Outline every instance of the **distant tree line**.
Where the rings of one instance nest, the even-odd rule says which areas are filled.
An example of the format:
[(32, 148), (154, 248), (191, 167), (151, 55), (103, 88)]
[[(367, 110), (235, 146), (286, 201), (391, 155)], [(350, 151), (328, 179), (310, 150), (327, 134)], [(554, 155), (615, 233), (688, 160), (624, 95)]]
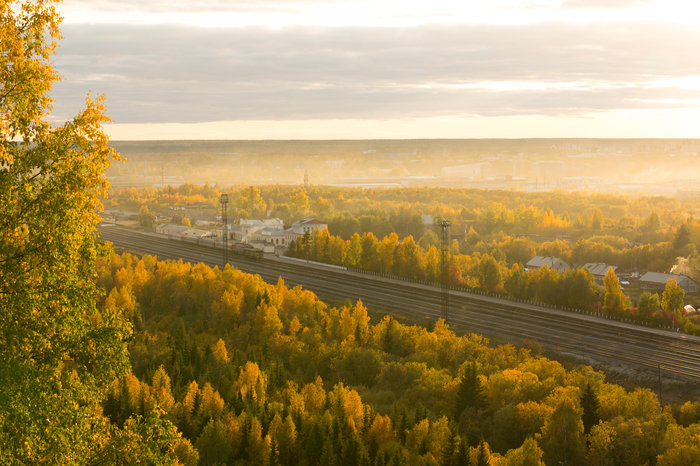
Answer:
[[(600, 243), (581, 240), (572, 249), (568, 243), (561, 241), (543, 245), (537, 250), (525, 240), (508, 237), (500, 244), (493, 240), (490, 252), (479, 253), (478, 248), (470, 255), (461, 253), (457, 242), (453, 243), (448, 256), (449, 286), (476, 288), (482, 291), (587, 311), (594, 311), (621, 318), (627, 318), (656, 325), (680, 327), (690, 334), (700, 331), (700, 316), (688, 316), (684, 309), (684, 292), (673, 279), (667, 284), (661, 300), (656, 293), (644, 292), (634, 307), (621, 288), (618, 278), (610, 268), (604, 280), (604, 289), (598, 286), (593, 275), (585, 268), (571, 268), (560, 275), (556, 270), (545, 267), (526, 271), (522, 264), (537, 253), (568, 258), (572, 254), (580, 255), (593, 254)], [(290, 256), (433, 283), (442, 283), (440, 255), (437, 248), (438, 238), (431, 230), (427, 231), (417, 244), (411, 235), (400, 241), (394, 232), (379, 241), (372, 233), (355, 234), (347, 241), (324, 230), (306, 234), (297, 241), (291, 242), (287, 252)], [(638, 254), (653, 254), (657, 247), (636, 247)], [(508, 257), (521, 259), (508, 267)], [(557, 248), (557, 254), (545, 248)], [(593, 247), (593, 252), (587, 252), (588, 247)]]

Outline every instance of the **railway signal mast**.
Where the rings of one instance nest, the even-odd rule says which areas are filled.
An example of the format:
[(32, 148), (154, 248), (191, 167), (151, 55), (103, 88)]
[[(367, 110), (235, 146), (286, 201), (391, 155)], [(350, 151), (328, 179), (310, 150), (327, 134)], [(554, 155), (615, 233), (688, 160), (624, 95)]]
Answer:
[(223, 260), (222, 271), (224, 270), (228, 261), (228, 235), (227, 214), (228, 194), (222, 194), (219, 200), (222, 207), (222, 217), (223, 249)]
[(449, 292), (449, 280), (450, 276), (449, 257), (449, 233), (450, 221), (444, 220), (439, 223), (441, 230), (441, 273), (442, 277), (441, 284), (441, 297), (442, 317), (447, 323), (449, 319), (449, 303), (450, 299)]

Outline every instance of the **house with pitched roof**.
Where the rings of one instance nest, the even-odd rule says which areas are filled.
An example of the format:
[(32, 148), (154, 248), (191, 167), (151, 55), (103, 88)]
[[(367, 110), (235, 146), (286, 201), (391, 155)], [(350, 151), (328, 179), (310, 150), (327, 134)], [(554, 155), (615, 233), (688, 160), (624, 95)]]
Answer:
[(640, 287), (645, 290), (660, 291), (664, 290), (669, 280), (675, 278), (677, 283), (685, 293), (697, 293), (700, 289), (700, 287), (689, 276), (654, 272), (648, 272), (639, 279)]
[(156, 233), (165, 234), (183, 234), (183, 232), (191, 228), (183, 225), (167, 224), (160, 224), (155, 227)]
[(610, 268), (612, 268), (619, 281), (629, 280), (630, 274), (625, 271), (619, 266), (609, 265), (605, 263), (587, 263), (582, 267), (589, 270), (595, 278), (596, 282), (602, 284), (605, 276)]
[(534, 256), (525, 266), (526, 268), (531, 269), (536, 269), (544, 267), (546, 265), (548, 268), (556, 270), (560, 274), (571, 267), (565, 262), (559, 258), (551, 256)]

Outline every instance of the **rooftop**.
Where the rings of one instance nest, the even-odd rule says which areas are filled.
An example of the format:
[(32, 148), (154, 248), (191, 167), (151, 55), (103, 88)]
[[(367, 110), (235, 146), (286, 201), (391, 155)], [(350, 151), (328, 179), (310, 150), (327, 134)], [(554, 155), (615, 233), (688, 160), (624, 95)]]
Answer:
[(560, 261), (568, 267), (568, 265), (564, 261), (557, 257), (549, 256), (534, 256), (531, 260), (527, 262), (526, 266), (533, 267), (542, 267), (546, 265), (551, 268), (552, 268), (554, 264)]
[(647, 282), (666, 284), (669, 279), (675, 278), (678, 284), (687, 280), (694, 283), (692, 279), (685, 275), (679, 275), (666, 273), (652, 272), (646, 272), (640, 279), (640, 281)]

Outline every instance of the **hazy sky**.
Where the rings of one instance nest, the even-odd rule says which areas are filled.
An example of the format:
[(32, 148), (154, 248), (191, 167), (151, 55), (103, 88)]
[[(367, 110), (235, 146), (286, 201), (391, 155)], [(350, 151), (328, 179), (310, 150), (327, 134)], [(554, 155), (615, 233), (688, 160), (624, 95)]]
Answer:
[(109, 113), (115, 123), (107, 127), (113, 139), (244, 139), (486, 137), (700, 137), (700, 1), (595, 0), (384, 1), (245, 0), (66, 0), (59, 6), (64, 16), (63, 36), (55, 63), (64, 80), (54, 87), (54, 119), (64, 119), (79, 110), (86, 93), (106, 94)]

